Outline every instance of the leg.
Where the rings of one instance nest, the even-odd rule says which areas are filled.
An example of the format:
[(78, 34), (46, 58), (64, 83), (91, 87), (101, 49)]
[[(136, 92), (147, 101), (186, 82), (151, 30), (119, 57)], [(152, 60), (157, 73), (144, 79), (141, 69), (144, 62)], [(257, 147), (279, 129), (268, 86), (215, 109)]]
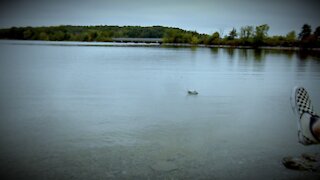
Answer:
[(320, 129), (319, 127), (320, 121), (320, 119), (318, 115), (314, 112), (309, 95), (305, 88), (301, 87), (297, 87), (293, 89), (293, 92), (291, 98), (291, 104), (297, 118), (298, 132), (298, 136), (299, 142), (305, 145), (318, 144), (320, 143), (319, 133)]
[[(294, 88), (291, 98), (291, 104), (294, 111), (297, 117), (298, 129), (298, 136), (299, 142), (305, 145), (316, 144), (320, 144), (320, 117), (313, 111), (313, 107), (309, 96), (306, 90), (302, 87)], [(316, 153), (317, 154), (304, 154), (300, 157), (287, 157), (283, 158), (282, 162), (284, 166), (290, 169), (306, 171), (313, 171), (320, 172), (320, 154)]]
[(317, 137), (315, 138), (320, 139), (320, 120), (319, 120), (313, 124), (312, 128), (313, 134)]

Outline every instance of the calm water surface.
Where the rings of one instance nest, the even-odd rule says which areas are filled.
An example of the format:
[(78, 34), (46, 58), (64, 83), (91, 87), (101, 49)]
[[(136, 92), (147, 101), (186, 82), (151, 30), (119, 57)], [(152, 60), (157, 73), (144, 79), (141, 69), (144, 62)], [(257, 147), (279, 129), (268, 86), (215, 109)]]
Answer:
[[(284, 156), (297, 156), (305, 152), (320, 152), (319, 146), (305, 146), (298, 144), (295, 119), (291, 109), (289, 99), (292, 87), (296, 85), (303, 85), (309, 90), (316, 111), (320, 112), (320, 60), (294, 52), (284, 51), (234, 49), (143, 47), (82, 46), (42, 44), (27, 44), (17, 41), (0, 41), (0, 175), (15, 179), (149, 179), (209, 179), (260, 178), (265, 179), (320, 178), (320, 173), (297, 172), (285, 169), (280, 162)], [(187, 95), (188, 88), (200, 92), (197, 96)]]

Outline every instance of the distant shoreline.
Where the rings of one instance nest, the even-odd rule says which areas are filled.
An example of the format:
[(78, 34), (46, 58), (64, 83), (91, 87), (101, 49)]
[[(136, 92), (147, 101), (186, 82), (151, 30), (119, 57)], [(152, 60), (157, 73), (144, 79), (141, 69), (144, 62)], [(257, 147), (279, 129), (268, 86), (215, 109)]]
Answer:
[[(116, 45), (129, 46), (166, 46), (187, 47), (191, 46), (204, 47), (234, 48), (259, 49), (305, 50), (319, 51), (320, 45), (320, 26), (316, 28), (314, 32), (312, 32), (311, 26), (307, 24), (303, 25), (298, 37), (295, 31), (288, 32), (285, 36), (279, 35), (268, 36), (268, 31), (270, 28), (268, 24), (263, 24), (258, 26), (244, 26), (239, 29), (233, 28), (228, 35), (224, 35), (218, 32), (214, 32), (213, 34), (202, 34), (195, 31), (190, 31), (174, 27), (158, 26), (110, 26), (106, 25), (94, 26), (78, 26), (66, 25), (54, 26), (32, 27), (13, 27), (5, 29), (0, 29), (0, 39), (25, 40), (60, 41), (85, 42), (109, 42), (107, 43), (116, 42), (122, 43)], [(124, 43), (131, 43), (129, 44), (122, 44)]]
[(302, 50), (315, 51), (320, 51), (320, 48), (311, 48), (305, 49), (297, 47), (272, 46), (262, 46), (258, 47), (250, 46), (240, 46), (222, 45), (205, 45), (201, 44), (197, 45), (187, 44), (177, 44), (171, 43), (169, 44), (163, 43), (162, 46), (169, 46), (186, 47), (200, 47), (217, 48), (225, 48), (242, 49), (258, 49), (275, 50), (285, 50), (298, 51)]
[(22, 40), (4, 39), (0, 39), (0, 45), (2, 41), (8, 44), (27, 45), (37, 45), (70, 46), (103, 46), (124, 47), (195, 47), (216, 48), (221, 48), (242, 49), (256, 49), (275, 50), (279, 50), (298, 51), (302, 50), (313, 51), (320, 51), (320, 48), (313, 48), (303, 49), (298, 47), (294, 47), (268, 46), (255, 47), (251, 46), (242, 46), (220, 45), (213, 45), (195, 44), (197, 45), (191, 44), (169, 43), (144, 43), (122, 42), (94, 42), (72, 41), (54, 41), (32, 40)]

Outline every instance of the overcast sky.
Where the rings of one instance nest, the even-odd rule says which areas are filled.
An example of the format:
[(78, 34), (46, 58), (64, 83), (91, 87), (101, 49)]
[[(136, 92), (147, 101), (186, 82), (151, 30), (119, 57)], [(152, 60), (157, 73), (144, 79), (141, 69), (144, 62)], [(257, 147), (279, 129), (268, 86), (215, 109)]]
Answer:
[(222, 32), (227, 32), (234, 27), (238, 29), (242, 26), (249, 25), (269, 24), (270, 28), (269, 34), (273, 35), (277, 34), (284, 35), (292, 30), (299, 32), (303, 24), (307, 23), (311, 25), (313, 29), (320, 25), (320, 1), (312, 0), (2, 0), (0, 3), (0, 28), (15, 26), (38, 26), (61, 25), (133, 25), (148, 26), (157, 25), (177, 27), (189, 30), (195, 30), (201, 33), (207, 33), (211, 34), (215, 31)]

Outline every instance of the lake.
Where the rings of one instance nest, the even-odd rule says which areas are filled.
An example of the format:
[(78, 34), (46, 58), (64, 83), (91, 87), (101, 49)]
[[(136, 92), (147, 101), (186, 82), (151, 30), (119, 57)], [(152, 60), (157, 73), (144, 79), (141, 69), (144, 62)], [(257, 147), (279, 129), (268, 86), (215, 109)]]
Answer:
[[(298, 156), (302, 153), (320, 152), (320, 146), (304, 146), (298, 143), (295, 117), (291, 109), (289, 97), (294, 86), (299, 85), (306, 87), (310, 94), (316, 111), (320, 113), (320, 60), (296, 51), (239, 49), (144, 46), (121, 46), (109, 44), (18, 41), (0, 41), (0, 146), (0, 166), (1, 176), (13, 179), (246, 179), (297, 179), (302, 178), (319, 179), (319, 173), (293, 171), (285, 168), (281, 162), (284, 156)], [(196, 90), (199, 95), (188, 95), (187, 90)]]

